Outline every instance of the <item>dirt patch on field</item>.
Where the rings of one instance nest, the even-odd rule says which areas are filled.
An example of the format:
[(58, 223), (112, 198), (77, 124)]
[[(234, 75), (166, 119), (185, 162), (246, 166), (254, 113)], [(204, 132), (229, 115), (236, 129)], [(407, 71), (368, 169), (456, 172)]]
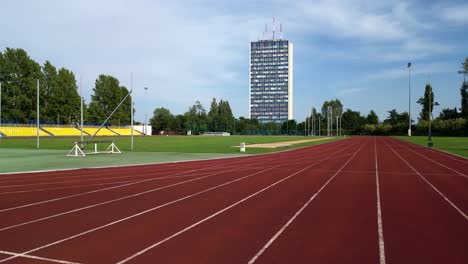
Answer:
[(333, 137), (325, 137), (324, 138), (320, 138), (301, 140), (291, 141), (279, 142), (271, 143), (253, 144), (249, 144), (245, 146), (248, 148), (277, 148), (290, 146), (292, 145), (304, 143), (316, 141), (320, 141), (330, 139)]

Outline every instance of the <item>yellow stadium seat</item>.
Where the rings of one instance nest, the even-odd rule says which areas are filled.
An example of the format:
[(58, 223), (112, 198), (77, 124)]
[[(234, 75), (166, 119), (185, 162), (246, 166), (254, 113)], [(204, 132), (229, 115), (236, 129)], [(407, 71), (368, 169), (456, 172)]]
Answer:
[[(104, 127), (98, 132), (97, 136), (117, 136), (117, 134)], [(97, 128), (84, 127), (83, 130), (84, 131), (89, 134), (92, 135), (94, 135), (95, 134), (98, 128), (96, 127)]]
[[(1, 127), (0, 128), (0, 132), (4, 134), (9, 137), (28, 137), (37, 136), (37, 129), (36, 127), (32, 127), (14, 126), (16, 127), (8, 126), (3, 126)], [(51, 136), (45, 132), (41, 130), (39, 130), (39, 136)]]
[[(81, 131), (78, 129), (74, 127), (52, 127), (46, 126), (48, 127), (43, 127), (43, 129), (49, 132), (55, 136), (79, 136), (81, 135)], [(86, 136), (87, 136), (87, 134), (83, 134)]]

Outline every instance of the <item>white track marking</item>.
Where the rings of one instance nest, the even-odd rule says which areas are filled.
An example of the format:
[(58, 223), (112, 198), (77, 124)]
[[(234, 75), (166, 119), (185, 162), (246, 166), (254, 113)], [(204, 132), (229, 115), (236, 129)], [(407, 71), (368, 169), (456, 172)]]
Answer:
[(2, 228), (0, 228), (0, 231), (3, 231), (14, 228), (50, 219), (68, 214), (73, 213), (84, 210), (111, 203), (127, 199), (139, 196), (158, 191), (169, 188), (188, 183), (199, 180), (217, 175), (229, 172), (238, 171), (240, 170), (230, 170), (228, 171), (224, 171), (216, 173), (207, 174), (204, 176), (184, 181), (175, 183), (138, 193), (110, 200), (103, 202), (90, 205), (56, 214), (44, 217), (29, 221), (13, 225)]
[[(52, 202), (84, 195), (98, 192), (127, 186), (131, 185), (150, 181), (154, 180), (169, 179), (174, 179), (188, 177), (196, 177), (200, 175), (205, 175), (209, 174), (210, 175), (214, 173), (216, 174), (228, 172), (238, 171), (244, 169), (238, 169), (236, 170), (231, 170), (223, 171), (208, 173), (208, 172), (197, 174), (183, 175), (179, 175), (184, 173), (186, 172), (180, 173), (174, 174), (174, 175), (155, 178), (146, 179), (141, 181), (131, 181), (130, 183), (101, 189), (86, 192), (68, 196), (56, 198), (39, 202), (23, 205), (10, 208), (2, 209), (1, 208), (0, 213), (3, 212), (32, 206)], [(180, 176), (175, 176), (178, 175)]]
[(387, 144), (386, 144), (404, 163), (414, 171), (416, 172), (418, 176), (422, 179), (435, 191), (444, 199), (455, 209), (466, 219), (464, 220), (468, 220), (468, 216), (451, 201), (440, 191), (432, 184), (420, 173), (403, 158), (391, 147)]
[[(164, 243), (180, 235), (201, 224), (232, 208), (265, 191), (289, 179), (302, 172), (307, 170), (312, 167), (324, 160), (328, 160), (330, 158), (325, 158), (325, 159), (317, 161), (310, 165), (282, 179), (277, 181), (270, 185), (248, 196), (239, 201), (228, 206), (221, 210), (191, 225), (156, 243), (118, 262), (117, 264), (122, 264), (127, 262)], [(339, 152), (347, 148), (344, 148), (332, 154), (330, 157)]]
[(90, 205), (64, 212), (37, 219), (6, 227), (0, 229), (0, 231), (4, 231), (10, 229), (22, 226), (29, 224), (38, 222), (50, 219), (68, 214), (88, 209), (115, 202), (131, 198), (139, 196), (158, 191), (184, 184), (199, 180), (213, 176), (218, 174), (213, 172), (213, 174), (209, 174), (205, 176), (200, 177), (172, 184), (149, 190), (142, 192), (126, 196), (103, 202)]
[(376, 139), (374, 136), (374, 140), (375, 162), (375, 170), (376, 182), (377, 204), (377, 220), (378, 226), (379, 248), (379, 256), (380, 264), (386, 264), (385, 253), (384, 238), (383, 233), (383, 229), (381, 203), (380, 193), (379, 176), (378, 166), (377, 147)]
[[(174, 177), (165, 176), (165, 177), (152, 178), (134, 182), (124, 184), (116, 186), (109, 187), (86, 192), (57, 198), (42, 201), (23, 205), (10, 208), (2, 209), (1, 208), (0, 213), (2, 212), (9, 211), (22, 208), (29, 207), (42, 204), (58, 201), (75, 197), (77, 197), (89, 194), (96, 193), (113, 189), (120, 188), (128, 186), (142, 183), (154, 180), (157, 180), (171, 178), (176, 178)], [(176, 176), (186, 172), (180, 172), (182, 173), (177, 173), (171, 176)], [(197, 170), (192, 170), (195, 171)]]
[(286, 223), (268, 242), (255, 254), (253, 258), (249, 260), (248, 264), (251, 264), (255, 262), (270, 246), (286, 229), (299, 215), (320, 193), (342, 170), (355, 156), (363, 147), (362, 145), (337, 171), (333, 174), (317, 192), (313, 194), (305, 204), (290, 218)]
[(42, 257), (24, 254), (16, 253), (13, 252), (0, 250), (0, 254), (11, 255), (15, 257), (19, 257), (32, 259), (51, 262), (57, 263), (68, 264), (78, 264), (80, 263), (61, 260), (55, 259)]
[(428, 160), (433, 162), (434, 163), (438, 164), (438, 165), (450, 170), (466, 178), (468, 178), (468, 175), (467, 175), (449, 167), (434, 160), (426, 156), (415, 151), (408, 147), (404, 146), (406, 148), (416, 154)]
[[(13, 207), (12, 208), (0, 209), (0, 213), (3, 212), (22, 208), (53, 202), (57, 201), (71, 198), (85, 195), (104, 191), (128, 186), (142, 183), (154, 180), (169, 178), (176, 178), (173, 176), (177, 176), (182, 174), (205, 170), (222, 167), (226, 165), (227, 164), (222, 164), (220, 165), (216, 165), (203, 168), (195, 169), (193, 169), (174, 174), (170, 176), (161, 177), (148, 179), (143, 180), (115, 186), (105, 188), (86, 192), (67, 196), (51, 199), (19, 206)], [(232, 164), (237, 162), (230, 162), (232, 163), (226, 163), (228, 164)], [(258, 158), (261, 156), (256, 156), (258, 157), (252, 157), (254, 158)]]
[[(273, 166), (273, 167), (251, 174), (229, 182), (198, 192), (167, 203), (147, 210), (112, 222), (86, 231), (45, 245), (39, 247), (19, 254), (20, 255), (28, 254), (51, 246), (59, 244), (63, 242), (68, 241), (73, 239), (96, 231), (128, 220), (159, 209), (170, 205), (193, 197), (227, 185), (244, 179), (267, 171), (272, 169), (277, 166)], [(332, 157), (333, 155), (351, 147), (352, 146), (348, 146), (337, 151), (331, 154), (329, 157)], [(1, 260), (0, 259), (0, 263), (5, 262), (12, 259), (17, 258), (17, 255), (9, 258)], [(329, 159), (328, 157), (323, 159), (316, 162), (310, 166), (313, 166), (321, 162)]]
[(121, 184), (125, 183), (136, 182), (136, 180), (129, 180), (127, 181), (123, 181), (113, 182), (94, 184), (80, 185), (65, 187), (50, 188), (38, 189), (34, 189), (18, 191), (0, 192), (0, 195), (16, 194), (21, 193), (40, 192), (45, 191), (50, 191), (67, 189), (80, 188), (87, 187), (91, 187), (107, 185), (114, 185)]
[[(51, 246), (56, 245), (75, 238), (94, 232), (99, 230), (128, 220), (148, 213), (157, 210), (175, 203), (177, 203), (199, 195), (222, 187), (233, 183), (265, 172), (273, 169), (273, 167), (266, 169), (234, 180), (209, 188), (204, 190), (172, 201), (149, 209), (129, 216), (109, 223), (80, 233), (45, 245), (41, 246), (25, 252), (20, 253), (20, 255), (24, 254), (28, 254)], [(6, 259), (0, 260), (0, 263), (16, 258), (15, 256)]]

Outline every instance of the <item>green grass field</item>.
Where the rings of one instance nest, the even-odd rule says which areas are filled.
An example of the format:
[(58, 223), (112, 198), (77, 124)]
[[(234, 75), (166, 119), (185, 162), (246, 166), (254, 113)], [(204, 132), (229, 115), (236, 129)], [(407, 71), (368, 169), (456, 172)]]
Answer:
[[(151, 136), (147, 137), (134, 137), (134, 152), (172, 152), (195, 153), (239, 153), (239, 149), (232, 146), (238, 146), (242, 141), (247, 144), (266, 143), (311, 139), (313, 137), (295, 136), (231, 136), (227, 137), (209, 136)], [(42, 137), (40, 140), (40, 149), (59, 150), (69, 150), (73, 146), (72, 142), (80, 140), (77, 138), (58, 138)], [(1, 139), (0, 148), (31, 149), (36, 149), (36, 138), (26, 139), (17, 139), (12, 138), (8, 139)], [(272, 149), (249, 148), (246, 154), (253, 154), (266, 153), (310, 145), (337, 140), (340, 138), (334, 138), (323, 141), (311, 142), (282, 148)], [(130, 137), (101, 137), (94, 140), (116, 140), (116, 145), (123, 151), (130, 151), (131, 141)]]
[[(89, 155), (85, 158), (65, 157), (73, 145), (72, 142), (80, 140), (76, 138), (40, 138), (40, 150), (36, 149), (36, 138), (20, 139), (2, 139), (0, 143), (0, 173), (43, 170), (51, 170), (73, 168), (84, 168), (123, 165), (156, 163), (215, 158), (230, 157), (241, 155), (266, 153), (319, 144), (339, 140), (343, 138), (335, 138), (324, 140), (304, 143), (286, 147), (272, 149), (254, 148), (247, 148), (246, 153), (240, 153), (238, 147), (241, 142), (249, 144), (281, 142), (308, 139), (313, 137), (293, 136), (233, 136), (227, 137), (205, 136), (154, 136), (150, 137), (134, 137), (134, 152), (130, 152), (130, 137), (107, 137), (95, 138), (95, 140), (116, 140), (116, 144), (123, 153), (115, 154)], [(85, 152), (93, 149), (94, 145), (89, 145)], [(99, 150), (104, 150), (108, 146), (102, 145)]]
[[(468, 158), (468, 137), (433, 137), (432, 142), (433, 140), (433, 148), (437, 149), (463, 156)], [(415, 136), (411, 137), (403, 136), (399, 136), (394, 138), (396, 138), (417, 144), (424, 146), (427, 146), (427, 137), (423, 136)]]

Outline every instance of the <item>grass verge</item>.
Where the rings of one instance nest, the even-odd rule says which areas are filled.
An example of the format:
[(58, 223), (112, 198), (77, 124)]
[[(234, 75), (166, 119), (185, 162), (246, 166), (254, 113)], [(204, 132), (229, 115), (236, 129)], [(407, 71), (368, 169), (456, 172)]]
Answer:
[[(441, 150), (468, 158), (468, 137), (432, 137), (433, 144), (433, 148)], [(403, 136), (395, 136), (394, 138), (414, 143), (419, 145), (426, 146), (428, 141), (426, 136), (415, 136), (411, 137)]]

